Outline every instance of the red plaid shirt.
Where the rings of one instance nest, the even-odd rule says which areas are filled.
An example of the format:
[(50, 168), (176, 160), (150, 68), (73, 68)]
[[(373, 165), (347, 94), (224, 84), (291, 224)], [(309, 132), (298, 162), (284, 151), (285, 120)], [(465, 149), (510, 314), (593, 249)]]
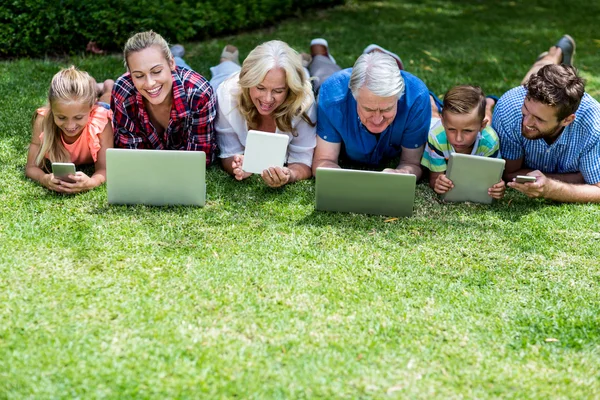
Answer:
[(170, 115), (169, 125), (163, 134), (159, 134), (152, 124), (144, 106), (142, 94), (134, 87), (130, 73), (123, 74), (116, 82), (113, 89), (111, 99), (111, 107), (114, 111), (113, 121), (115, 147), (145, 149), (159, 149), (202, 151), (206, 153), (207, 165), (215, 159), (216, 147), (214, 124), (216, 113), (216, 95), (206, 79), (194, 71), (177, 67), (172, 73), (173, 87), (173, 102)]

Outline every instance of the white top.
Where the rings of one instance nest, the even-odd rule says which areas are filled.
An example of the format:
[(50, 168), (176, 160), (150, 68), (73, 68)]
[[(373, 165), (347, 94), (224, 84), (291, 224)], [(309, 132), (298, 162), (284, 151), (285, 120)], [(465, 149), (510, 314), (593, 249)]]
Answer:
[[(220, 152), (219, 158), (227, 158), (237, 154), (244, 154), (248, 132), (247, 122), (239, 111), (238, 100), (240, 89), (238, 84), (239, 74), (235, 74), (222, 83), (217, 89), (218, 111), (216, 126), (216, 137)], [(287, 163), (301, 163), (311, 167), (314, 149), (316, 145), (316, 126), (312, 127), (299, 116), (292, 120), (292, 125), (295, 129), (297, 136), (293, 136), (291, 132), (282, 132), (277, 128), (275, 133), (289, 135), (289, 144), (287, 150)], [(316, 110), (314, 97), (311, 91), (311, 96), (305, 100), (311, 104), (307, 111), (309, 118), (316, 123)]]

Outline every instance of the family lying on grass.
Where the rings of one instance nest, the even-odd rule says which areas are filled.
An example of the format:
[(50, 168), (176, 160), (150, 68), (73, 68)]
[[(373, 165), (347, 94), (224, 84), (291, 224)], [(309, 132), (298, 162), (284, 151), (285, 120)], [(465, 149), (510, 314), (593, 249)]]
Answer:
[[(541, 197), (563, 202), (600, 202), (600, 104), (584, 91), (584, 83), (572, 65), (576, 42), (566, 34), (550, 49), (540, 55), (519, 86), (507, 92), (499, 99), (485, 95), (480, 88), (467, 85), (452, 87), (441, 102), (418, 78), (404, 70), (400, 57), (376, 45), (369, 45), (351, 68), (342, 70), (331, 55), (326, 41), (318, 38), (311, 42), (311, 55), (298, 53), (282, 41), (270, 41), (255, 47), (240, 67), (237, 48), (228, 44), (223, 51), (219, 64), (211, 69), (213, 78), (210, 82), (187, 66), (181, 45), (170, 48), (161, 36), (151, 31), (135, 34), (125, 43), (124, 60), (128, 71), (117, 80), (98, 84), (86, 73), (71, 67), (56, 74), (51, 83), (47, 105), (36, 111), (25, 174), (51, 190), (63, 193), (77, 193), (101, 185), (106, 179), (106, 149), (111, 147), (205, 151), (208, 165), (218, 156), (224, 169), (239, 181), (251, 176), (242, 167), (248, 130), (257, 130), (289, 136), (285, 167), (272, 167), (260, 174), (266, 185), (276, 187), (312, 177), (320, 166), (339, 168), (340, 158), (374, 166), (399, 156), (399, 164), (395, 169), (387, 168), (384, 172), (413, 174), (420, 179), (423, 166), (429, 170), (429, 184), (437, 194), (443, 194), (454, 187), (445, 174), (449, 156), (453, 152), (507, 160), (503, 180), (489, 188), (488, 195), (498, 199), (504, 196), (505, 184), (531, 197)], [(48, 162), (95, 163), (95, 173), (90, 177), (80, 171), (62, 181), (49, 172)], [(516, 183), (516, 175), (535, 176), (535, 182)]]

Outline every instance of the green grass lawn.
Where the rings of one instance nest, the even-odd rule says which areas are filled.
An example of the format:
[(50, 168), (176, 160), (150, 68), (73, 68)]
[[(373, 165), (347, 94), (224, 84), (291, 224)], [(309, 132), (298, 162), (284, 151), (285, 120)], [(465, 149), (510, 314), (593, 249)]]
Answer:
[[(424, 182), (418, 185), (414, 217), (389, 221), (386, 217), (315, 212), (314, 181), (304, 181), (279, 190), (268, 189), (256, 178), (239, 184), (215, 166), (207, 171), (208, 199), (205, 208), (125, 206), (108, 206), (105, 186), (74, 197), (53, 194), (23, 176), (32, 113), (43, 103), (51, 77), (60, 68), (73, 63), (100, 79), (115, 78), (124, 71), (120, 55), (53, 60), (0, 61), (0, 399), (55, 398), (502, 398), (600, 398), (600, 206), (568, 205), (529, 199), (509, 189), (505, 199), (493, 205), (442, 204)], [(277, 37), (306, 52), (311, 38), (325, 36), (340, 66), (349, 67), (365, 46), (375, 42), (401, 55), (408, 69), (439, 94), (458, 83), (479, 83), (487, 93), (499, 94), (517, 85), (535, 57), (567, 32), (577, 40), (576, 64), (588, 82), (587, 91), (600, 99), (600, 37), (597, 30), (600, 3), (584, 1), (411, 1), (355, 1), (332, 10), (308, 11), (299, 19), (282, 21), (278, 27), (186, 45), (188, 63), (206, 76), (226, 42), (238, 45), (242, 59), (257, 43)]]

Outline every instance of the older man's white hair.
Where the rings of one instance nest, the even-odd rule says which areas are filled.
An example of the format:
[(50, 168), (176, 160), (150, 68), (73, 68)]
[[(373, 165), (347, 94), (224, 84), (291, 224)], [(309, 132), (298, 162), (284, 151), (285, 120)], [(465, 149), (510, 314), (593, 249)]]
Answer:
[(364, 86), (375, 95), (381, 97), (388, 97), (397, 96), (399, 99), (404, 93), (405, 89), (405, 85), (398, 66), (394, 58), (384, 53), (378, 52), (373, 52), (360, 56), (355, 63), (351, 75), (349, 86), (354, 98), (357, 99), (360, 89)]

